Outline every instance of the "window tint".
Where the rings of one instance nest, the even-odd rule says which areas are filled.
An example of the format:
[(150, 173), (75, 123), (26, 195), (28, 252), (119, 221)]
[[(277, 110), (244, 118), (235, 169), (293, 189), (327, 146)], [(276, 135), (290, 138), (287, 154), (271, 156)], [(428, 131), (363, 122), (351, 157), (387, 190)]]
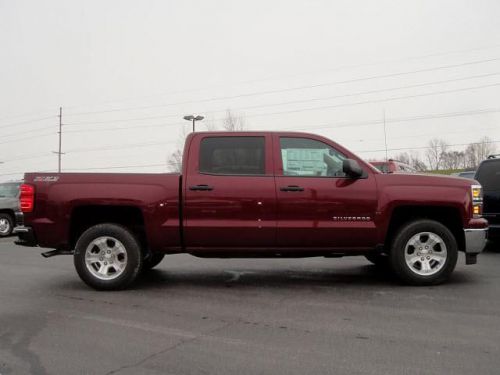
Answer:
[(481, 184), (485, 190), (496, 191), (500, 191), (500, 160), (488, 161), (481, 164), (477, 172), (476, 178)]
[(343, 170), (343, 160), (347, 158), (326, 144), (322, 142), (305, 138), (281, 138), (280, 141), (284, 175), (293, 176), (326, 176), (345, 177)]
[(210, 137), (202, 139), (200, 147), (200, 172), (204, 173), (219, 174), (250, 175), (261, 175), (265, 174), (265, 156), (264, 158), (265, 141), (265, 137)]

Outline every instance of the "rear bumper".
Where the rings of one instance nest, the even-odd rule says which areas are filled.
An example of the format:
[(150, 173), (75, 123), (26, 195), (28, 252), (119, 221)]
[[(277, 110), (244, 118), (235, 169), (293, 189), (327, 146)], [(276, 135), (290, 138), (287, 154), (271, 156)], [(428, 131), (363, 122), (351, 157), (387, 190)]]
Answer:
[(15, 225), (18, 226), (22, 226), (24, 223), (24, 217), (23, 213), (19, 211), (20, 212), (15, 212)]
[(15, 244), (22, 246), (34, 247), (37, 246), (37, 243), (34, 231), (31, 227), (22, 226), (18, 226), (14, 228), (13, 233), (18, 236), (18, 240), (14, 242), (16, 243)]

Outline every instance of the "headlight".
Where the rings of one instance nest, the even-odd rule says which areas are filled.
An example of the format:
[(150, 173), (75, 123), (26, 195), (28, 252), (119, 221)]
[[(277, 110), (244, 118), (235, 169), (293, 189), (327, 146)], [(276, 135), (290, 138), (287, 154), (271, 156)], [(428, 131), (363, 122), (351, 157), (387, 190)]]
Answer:
[(472, 208), (472, 213), (474, 218), (478, 218), (481, 217), (482, 213), (483, 199), (483, 194), (481, 185), (471, 185)]

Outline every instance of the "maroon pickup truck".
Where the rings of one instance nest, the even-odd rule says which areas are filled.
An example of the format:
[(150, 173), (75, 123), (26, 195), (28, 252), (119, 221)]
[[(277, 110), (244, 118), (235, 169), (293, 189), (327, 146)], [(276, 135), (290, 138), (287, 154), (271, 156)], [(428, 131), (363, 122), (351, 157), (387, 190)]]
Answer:
[(328, 139), (312, 134), (285, 132), (208, 132), (190, 134), (185, 143), (182, 174), (27, 173), (21, 189), (20, 204), (24, 213), (24, 221), (16, 230), (19, 245), (53, 248), (42, 255), (73, 254), (76, 270), (83, 281), (95, 289), (121, 289), (131, 284), (143, 270), (152, 268), (160, 262), (165, 254), (186, 253), (199, 257), (335, 257), (361, 255), (378, 265), (388, 265), (403, 282), (415, 285), (437, 284), (446, 280), (454, 270), (459, 251), (464, 252), (466, 264), (474, 264), (486, 241), (487, 221), (481, 217), (482, 203), (481, 185), (472, 180), (451, 177), (409, 174), (383, 174), (346, 149)]

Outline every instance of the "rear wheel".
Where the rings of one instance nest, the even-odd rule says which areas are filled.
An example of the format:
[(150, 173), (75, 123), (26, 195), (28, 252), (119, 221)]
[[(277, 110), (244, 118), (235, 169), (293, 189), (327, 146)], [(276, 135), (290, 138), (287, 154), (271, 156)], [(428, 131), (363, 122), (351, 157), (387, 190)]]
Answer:
[(74, 263), (76, 269), (81, 279), (88, 285), (98, 290), (116, 290), (125, 288), (135, 281), (143, 265), (143, 259), (139, 242), (133, 234), (126, 228), (122, 226), (114, 224), (100, 224), (90, 228), (83, 233), (78, 240), (75, 248)]
[(0, 213), (0, 237), (6, 237), (10, 235), (11, 235), (13, 228), (13, 218), (8, 214), (4, 213)]
[(404, 225), (394, 239), (392, 243), (390, 254), (390, 260), (392, 268), (396, 274), (403, 282), (413, 285), (432, 285), (441, 283), (447, 280), (455, 268), (458, 256), (458, 249), (456, 240), (450, 230), (441, 223), (431, 220), (418, 220)]

